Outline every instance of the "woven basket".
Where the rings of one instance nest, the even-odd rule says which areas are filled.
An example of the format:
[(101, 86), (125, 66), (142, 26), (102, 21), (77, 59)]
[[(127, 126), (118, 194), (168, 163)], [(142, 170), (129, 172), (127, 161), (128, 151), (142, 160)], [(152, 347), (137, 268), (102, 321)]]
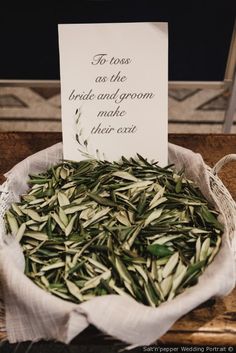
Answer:
[[(231, 161), (236, 161), (236, 154), (231, 154), (226, 156), (219, 160), (213, 168), (207, 166), (206, 168), (210, 183), (210, 187), (215, 197), (221, 204), (224, 215), (226, 222), (225, 226), (227, 227), (229, 237), (230, 245), (233, 250), (235, 261), (236, 259), (236, 239), (235, 235), (236, 223), (236, 204), (229, 192), (220, 179), (217, 174), (223, 166), (227, 163)], [(8, 179), (0, 187), (0, 230), (3, 225), (3, 217), (9, 203), (13, 202), (13, 195), (9, 187)], [(0, 294), (0, 341), (7, 340), (7, 335), (5, 327), (5, 319), (4, 304)], [(0, 234), (0, 247), (3, 241)]]

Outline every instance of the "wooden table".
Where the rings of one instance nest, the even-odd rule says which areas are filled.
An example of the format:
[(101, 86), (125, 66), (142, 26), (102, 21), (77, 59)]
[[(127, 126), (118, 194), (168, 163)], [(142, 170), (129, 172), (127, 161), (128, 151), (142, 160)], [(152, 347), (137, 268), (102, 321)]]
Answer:
[[(236, 345), (236, 289), (228, 296), (221, 299), (213, 299), (202, 305), (175, 323), (173, 327), (160, 339), (160, 343), (167, 344), (177, 344), (220, 345)], [(19, 133), (0, 133), (0, 184), (4, 181), (3, 173), (7, 172), (14, 165), (26, 157), (42, 149), (61, 141), (61, 133)], [(209, 135), (197, 134), (192, 135), (186, 134), (169, 134), (169, 142), (186, 147), (202, 154), (203, 158), (208, 165), (212, 166), (222, 157), (227, 154), (236, 153), (236, 135), (229, 135), (213, 134)], [(73, 343), (82, 349), (84, 346), (86, 351), (86, 346), (91, 348), (94, 344), (95, 349), (94, 352), (97, 352), (97, 346), (104, 344), (112, 344), (104, 341), (95, 329), (89, 328)], [(226, 165), (220, 175), (227, 188), (229, 189), (234, 199), (236, 199), (236, 162)]]

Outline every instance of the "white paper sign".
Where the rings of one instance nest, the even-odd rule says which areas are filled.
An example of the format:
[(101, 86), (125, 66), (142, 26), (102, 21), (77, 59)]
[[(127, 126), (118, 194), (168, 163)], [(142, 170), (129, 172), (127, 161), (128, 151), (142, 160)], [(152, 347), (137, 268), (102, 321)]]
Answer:
[(59, 26), (60, 71), (61, 77), (62, 122), (64, 153), (64, 159), (80, 160), (90, 156), (101, 159), (114, 160), (119, 160), (122, 155), (126, 157), (134, 157), (138, 153), (149, 160), (159, 161), (162, 166), (167, 165), (168, 83), (168, 44), (167, 23), (115, 23), (111, 24), (63, 24)]

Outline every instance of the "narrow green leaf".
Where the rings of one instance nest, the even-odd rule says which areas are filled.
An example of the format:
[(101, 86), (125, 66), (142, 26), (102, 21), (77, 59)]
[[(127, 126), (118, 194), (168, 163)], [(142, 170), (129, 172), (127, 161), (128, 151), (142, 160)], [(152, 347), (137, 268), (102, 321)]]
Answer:
[(58, 200), (60, 207), (62, 207), (70, 204), (70, 202), (68, 198), (67, 197), (64, 192), (59, 191), (57, 195)]
[(177, 251), (176, 253), (175, 253), (170, 257), (163, 270), (163, 278), (165, 278), (169, 276), (173, 271), (177, 264), (179, 260), (179, 255)]
[(35, 211), (31, 209), (21, 209), (22, 212), (27, 215), (33, 220), (37, 222), (41, 222), (42, 220), (38, 213)]
[(17, 232), (16, 236), (16, 240), (19, 242), (21, 241), (22, 237), (23, 236), (26, 229), (26, 224), (24, 223), (22, 223)]
[(53, 264), (47, 265), (46, 265), (41, 268), (41, 272), (45, 272), (48, 271), (62, 267), (66, 266), (65, 265), (65, 262), (60, 261)]
[(26, 236), (37, 240), (44, 241), (48, 239), (48, 237), (46, 233), (34, 231), (27, 231), (23, 234)]
[(125, 281), (130, 284), (132, 283), (132, 279), (130, 275), (122, 261), (117, 257), (116, 256), (115, 261), (116, 268), (122, 280)]
[(83, 227), (85, 228), (89, 226), (91, 224), (105, 216), (110, 212), (110, 208), (108, 207), (107, 207), (103, 209), (102, 210), (97, 212), (92, 218), (87, 221), (83, 223)]
[(205, 239), (201, 247), (200, 255), (199, 260), (201, 261), (206, 259), (207, 258), (208, 250), (210, 246), (210, 238), (206, 238), (208, 239)]
[(77, 214), (75, 214), (71, 219), (65, 229), (65, 235), (68, 236), (72, 231), (72, 229), (74, 225), (74, 223), (77, 217)]
[(70, 293), (71, 294), (81, 302), (83, 301), (83, 296), (80, 291), (78, 287), (77, 288), (76, 284), (67, 279), (65, 282)]
[(63, 224), (66, 226), (68, 225), (69, 221), (67, 216), (63, 209), (60, 207), (59, 208), (59, 217)]
[(112, 175), (123, 179), (132, 181), (137, 182), (138, 180), (138, 179), (129, 173), (128, 172), (118, 171), (119, 172), (114, 172)]
[(19, 227), (16, 219), (10, 211), (7, 211), (6, 213), (6, 217), (12, 234), (15, 235), (17, 234)]
[(159, 218), (161, 215), (163, 210), (161, 207), (160, 209), (154, 210), (146, 219), (144, 223), (144, 227), (145, 227), (155, 220)]
[(173, 254), (173, 251), (168, 248), (167, 246), (158, 244), (153, 244), (155, 245), (149, 245), (147, 248), (148, 251), (155, 256), (162, 258), (163, 257), (168, 256)]

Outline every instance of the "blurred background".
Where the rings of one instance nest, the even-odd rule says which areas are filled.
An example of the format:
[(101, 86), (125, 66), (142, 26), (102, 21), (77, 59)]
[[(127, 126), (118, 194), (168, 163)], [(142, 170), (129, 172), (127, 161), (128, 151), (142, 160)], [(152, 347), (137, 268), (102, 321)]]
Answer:
[[(169, 25), (169, 133), (217, 133), (222, 131), (224, 118), (232, 88), (236, 59), (236, 42), (233, 35), (236, 7), (236, 2), (226, 1), (219, 4), (208, 1), (189, 2), (153, 1), (147, 1), (81, 0), (76, 4), (69, 1), (53, 6), (35, 3), (26, 7), (22, 4), (10, 5), (2, 5), (0, 15), (0, 131), (61, 131), (61, 121), (59, 62), (57, 23), (127, 22), (166, 21)], [(236, 132), (236, 125), (232, 126), (231, 132)]]

